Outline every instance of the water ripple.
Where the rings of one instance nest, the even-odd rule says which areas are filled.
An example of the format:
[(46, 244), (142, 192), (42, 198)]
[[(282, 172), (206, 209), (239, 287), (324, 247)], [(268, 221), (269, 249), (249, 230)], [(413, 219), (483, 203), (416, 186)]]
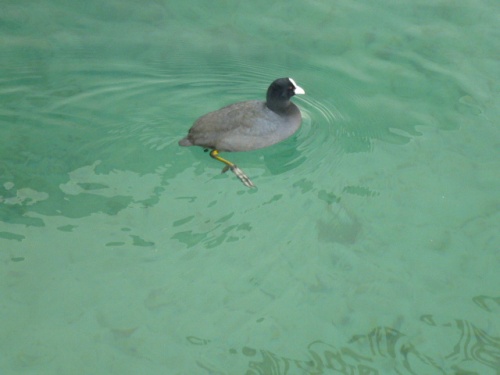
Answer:
[[(6, 105), (0, 112), (0, 118), (10, 138), (10, 151), (5, 153), (6, 170), (13, 171), (8, 179), (1, 181), (28, 180), (28, 176), (40, 176), (41, 180), (52, 179), (60, 183), (65, 181), (70, 173), (101, 160), (98, 169), (103, 174), (114, 170), (131, 171), (142, 174), (156, 173), (163, 164), (164, 183), (193, 165), (193, 157), (183, 157), (177, 143), (198, 116), (233, 102), (254, 99), (264, 99), (268, 85), (277, 77), (291, 75), (287, 67), (278, 64), (254, 65), (244, 60), (223, 60), (216, 67), (190, 60), (183, 65), (157, 61), (141, 64), (110, 60), (97, 62), (73, 60), (58, 67), (58, 74), (47, 84), (36, 71), (12, 70), (9, 80), (5, 80), (0, 96)], [(299, 76), (294, 76), (298, 83), (305, 88), (307, 94), (293, 99), (303, 113), (303, 125), (291, 140), (264, 150), (258, 150), (260, 155), (273, 155), (264, 165), (261, 160), (249, 158), (245, 160), (245, 166), (261, 168), (267, 166), (273, 176), (293, 170), (290, 176), (306, 172), (320, 175), (328, 172), (340, 159), (342, 152), (336, 141), (341, 131), (337, 124), (346, 122), (346, 116), (329, 101), (314, 91), (314, 86)], [(60, 190), (47, 181), (48, 204), (61, 209)], [(29, 151), (29, 156), (21, 158), (19, 150)], [(13, 125), (24, 132), (8, 132)], [(194, 158), (205, 159), (205, 155), (194, 152)], [(25, 76), (41, 78), (24, 80)], [(34, 203), (31, 208), (36, 210), (38, 203)], [(20, 188), (34, 188), (21, 184)], [(19, 91), (24, 94), (19, 101)]]

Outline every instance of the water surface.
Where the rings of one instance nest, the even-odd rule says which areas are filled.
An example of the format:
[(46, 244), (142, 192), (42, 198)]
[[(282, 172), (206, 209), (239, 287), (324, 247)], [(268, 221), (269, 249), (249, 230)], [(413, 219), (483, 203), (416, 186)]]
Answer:
[[(500, 368), (499, 183), (498, 6), (495, 1), (350, 1), (224, 2), (115, 1), (70, 3), (60, 0), (36, 2), (5, 2), (0, 8), (0, 312), (0, 373), (5, 374), (138, 374), (497, 374)], [(294, 99), (303, 112), (303, 125), (296, 135), (277, 146), (245, 153), (225, 154), (251, 177), (259, 189), (249, 190), (199, 148), (181, 148), (176, 144), (199, 115), (236, 101), (262, 98), (271, 80), (290, 75), (308, 94)]]

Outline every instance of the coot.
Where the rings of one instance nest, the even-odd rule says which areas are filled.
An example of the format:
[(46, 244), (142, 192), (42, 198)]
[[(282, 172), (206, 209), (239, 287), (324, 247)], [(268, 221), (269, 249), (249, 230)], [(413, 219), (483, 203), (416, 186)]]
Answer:
[(209, 113), (197, 119), (189, 131), (187, 136), (179, 141), (180, 146), (200, 146), (206, 149), (211, 149), (210, 156), (226, 165), (221, 172), (225, 172), (229, 169), (248, 187), (255, 187), (252, 181), (233, 163), (219, 156), (219, 152), (225, 151), (232, 152), (253, 150), (273, 145), (289, 137), (297, 131), (301, 124), (301, 113), (297, 106), (289, 100), (295, 94), (305, 94), (304, 90), (296, 84), (292, 78), (279, 78), (272, 82), (267, 91), (266, 101), (253, 100), (235, 103)]

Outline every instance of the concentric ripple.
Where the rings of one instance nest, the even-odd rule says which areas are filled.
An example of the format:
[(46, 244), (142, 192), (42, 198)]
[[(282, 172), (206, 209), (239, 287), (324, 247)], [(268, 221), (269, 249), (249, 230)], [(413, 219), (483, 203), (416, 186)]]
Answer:
[[(297, 96), (293, 100), (301, 109), (303, 116), (302, 128), (286, 143), (259, 151), (259, 155), (278, 156), (275, 165), (270, 168), (271, 175), (292, 171), (292, 176), (307, 173), (325, 174), (340, 160), (341, 148), (337, 146), (338, 125), (346, 122), (345, 117), (332, 103), (332, 99), (315, 90), (300, 73), (295, 74), (287, 67), (277, 64), (252, 65), (243, 59), (224, 60), (209, 66), (183, 56), (172, 56), (168, 61), (130, 62), (110, 59), (106, 61), (78, 60), (54, 62), (59, 75), (48, 85), (38, 78), (41, 73), (25, 68), (13, 71), (1, 94), (5, 107), (0, 113), (5, 129), (14, 126), (26, 128), (23, 138), (14, 135), (11, 144), (29, 151), (29, 163), (13, 159), (14, 151), (5, 160), (8, 170), (15, 171), (18, 180), (28, 179), (26, 176), (39, 176), (44, 180), (48, 177), (63, 182), (68, 174), (79, 168), (99, 163), (99, 171), (104, 173), (116, 170), (129, 170), (140, 174), (161, 172), (163, 181), (167, 182), (198, 162), (206, 161), (207, 168), (200, 168), (194, 173), (203, 174), (213, 166), (201, 151), (180, 149), (176, 143), (186, 132), (197, 117), (233, 102), (252, 99), (263, 99), (269, 83), (279, 77), (290, 75), (306, 90), (306, 95)], [(242, 168), (263, 168), (263, 162), (253, 156), (246, 159)], [(47, 191), (50, 200), (59, 198), (57, 186), (52, 186)], [(16, 100), (18, 91), (23, 93), (23, 101)], [(15, 178), (10, 176), (4, 183)], [(57, 138), (49, 136), (57, 133)]]

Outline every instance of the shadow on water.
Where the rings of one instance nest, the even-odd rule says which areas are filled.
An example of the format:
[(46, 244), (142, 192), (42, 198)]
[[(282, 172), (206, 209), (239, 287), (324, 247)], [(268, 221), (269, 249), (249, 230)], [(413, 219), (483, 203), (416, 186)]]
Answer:
[[(321, 374), (337, 373), (347, 375), (376, 375), (396, 372), (415, 374), (431, 373), (440, 374), (478, 374), (498, 370), (500, 363), (500, 337), (493, 337), (470, 322), (458, 319), (451, 322), (440, 322), (435, 317), (429, 315), (420, 317), (422, 336), (425, 332), (426, 340), (433, 336), (436, 342), (440, 342), (442, 335), (456, 337), (456, 341), (447, 343), (446, 347), (440, 347), (437, 354), (434, 342), (429, 348), (422, 340), (420, 335), (409, 335), (390, 327), (377, 327), (367, 333), (355, 335), (345, 344), (341, 346), (321, 341), (311, 342), (304, 351), (304, 357), (292, 358), (264, 349), (248, 347), (236, 348), (227, 348), (227, 353), (232, 359), (231, 363), (239, 365), (245, 375), (277, 375), (294, 373)], [(191, 336), (186, 338), (190, 344), (210, 350), (211, 344), (216, 344), (220, 349), (220, 344)], [(211, 362), (200, 359), (196, 363), (200, 367), (213, 373), (227, 369), (226, 367), (219, 368)]]

